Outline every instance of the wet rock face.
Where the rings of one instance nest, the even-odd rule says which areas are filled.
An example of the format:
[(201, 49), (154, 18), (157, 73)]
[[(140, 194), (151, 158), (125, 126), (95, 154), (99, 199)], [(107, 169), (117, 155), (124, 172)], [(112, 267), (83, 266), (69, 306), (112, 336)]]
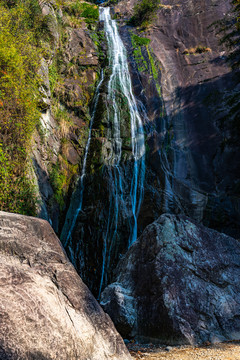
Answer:
[[(216, 34), (216, 28), (210, 26), (213, 22), (223, 18), (230, 8), (230, 1), (201, 0), (196, 2), (191, 0), (180, 2), (176, 0), (163, 0), (161, 5), (152, 23), (144, 33), (139, 33), (140, 36), (147, 36), (151, 41), (150, 46), (161, 67), (161, 91), (164, 108), (162, 112), (167, 116), (160, 121), (158, 112), (159, 102), (154, 103), (155, 95), (149, 91), (149, 87), (144, 80), (145, 74), (141, 73), (141, 69), (131, 71), (136, 94), (140, 99), (139, 76), (143, 85), (142, 89), (147, 97), (146, 108), (154, 130), (148, 135), (149, 153), (149, 167), (156, 175), (160, 183), (162, 205), (155, 201), (155, 208), (160, 207), (162, 212), (168, 212), (183, 213), (204, 224), (237, 237), (239, 232), (239, 197), (238, 184), (240, 164), (237, 155), (239, 151), (239, 143), (232, 144), (227, 140), (229, 129), (223, 131), (221, 125), (223, 114), (227, 115), (229, 124), (231, 118), (227, 114), (225, 102), (228, 95), (240, 91), (238, 78), (225, 63), (227, 51), (219, 42), (220, 36)], [(115, 11), (124, 19), (129, 19), (132, 14), (135, 1), (131, 0), (124, 0), (115, 5)], [(122, 32), (131, 32), (132, 28), (126, 29)], [(150, 190), (150, 195), (153, 199), (154, 195)]]
[(240, 273), (240, 242), (226, 235), (200, 225), (197, 225), (188, 219), (172, 215), (163, 215), (156, 221), (147, 227), (141, 236), (132, 246), (117, 267), (115, 281), (105, 289), (101, 296), (101, 303), (105, 311), (110, 315), (121, 334), (126, 337), (135, 337), (141, 341), (153, 341), (166, 343), (191, 343), (191, 344), (239, 339), (240, 329), (240, 299), (239, 295), (240, 287), (239, 281)]
[(0, 360), (35, 359), (81, 360), (118, 359), (130, 359), (124, 344), (108, 316), (103, 311), (80, 278), (67, 258), (58, 239), (50, 226), (46, 221), (19, 215), (0, 212), (0, 306)]

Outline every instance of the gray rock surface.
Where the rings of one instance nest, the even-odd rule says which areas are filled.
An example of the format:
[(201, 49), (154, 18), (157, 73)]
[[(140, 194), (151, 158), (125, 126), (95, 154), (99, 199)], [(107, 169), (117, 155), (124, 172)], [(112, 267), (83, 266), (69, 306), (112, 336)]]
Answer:
[(116, 270), (116, 281), (107, 287), (101, 295), (101, 304), (106, 312), (110, 315), (120, 333), (125, 337), (134, 337), (141, 341), (150, 341), (163, 342), (164, 344), (217, 342), (227, 340), (240, 339), (240, 245), (239, 241), (216, 231), (194, 223), (186, 218), (168, 214), (162, 216), (152, 224), (147, 227), (141, 236), (131, 247), (127, 253), (121, 260)]
[[(239, 93), (240, 89), (238, 77), (229, 67), (226, 62), (228, 51), (219, 41), (222, 35), (217, 33), (216, 27), (211, 25), (226, 15), (230, 8), (230, 0), (202, 0), (194, 1), (162, 0), (153, 20), (144, 33), (139, 32), (139, 36), (145, 36), (151, 40), (149, 45), (158, 62), (161, 73), (160, 86), (165, 118), (159, 121), (159, 104), (157, 96), (147, 84), (149, 70), (142, 74), (140, 69), (137, 73), (134, 68), (132, 76), (136, 95), (145, 103), (149, 119), (153, 122), (153, 133), (148, 135), (148, 144), (150, 150), (147, 171), (151, 168), (156, 175), (161, 184), (159, 193), (164, 198), (160, 201), (150, 187), (153, 182), (149, 174), (149, 180), (150, 186), (146, 187), (143, 210), (139, 217), (140, 223), (153, 222), (156, 218), (156, 209), (160, 208), (157, 214), (171, 212), (184, 214), (205, 225), (234, 237), (238, 237), (240, 226), (239, 202), (240, 198), (238, 187), (240, 163), (239, 150), (239, 141), (233, 142), (231, 112), (227, 104), (227, 97)], [(115, 5), (115, 12), (123, 19), (129, 19), (133, 13), (133, 8), (137, 0), (123, 0)], [(127, 37), (126, 33), (132, 31), (131, 27), (123, 26), (123, 34)], [(192, 51), (201, 45), (206, 51), (198, 52)], [(152, 202), (155, 205), (148, 209), (148, 202)]]
[(67, 258), (57, 237), (47, 221), (19, 215), (0, 212), (0, 360), (20, 360), (34, 359), (51, 360), (55, 359), (60, 360), (78, 360), (131, 359), (122, 340), (108, 316), (103, 311), (88, 289), (84, 284)]

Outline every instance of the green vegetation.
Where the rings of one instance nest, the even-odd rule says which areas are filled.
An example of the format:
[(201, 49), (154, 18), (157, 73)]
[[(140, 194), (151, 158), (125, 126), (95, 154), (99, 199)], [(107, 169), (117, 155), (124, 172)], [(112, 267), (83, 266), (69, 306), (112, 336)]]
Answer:
[[(66, 44), (69, 38), (69, 28), (81, 27), (84, 20), (89, 28), (94, 27), (99, 15), (98, 6), (77, 0), (57, 0), (51, 4), (57, 16), (43, 15), (41, 5), (44, 1), (34, 0), (0, 0), (0, 210), (20, 213), (35, 216), (38, 202), (37, 197), (38, 189), (30, 178), (34, 178), (30, 156), (32, 148), (33, 135), (39, 139), (48, 158), (48, 168), (54, 192), (54, 199), (62, 207), (71, 182), (77, 171), (78, 165), (73, 165), (67, 160), (69, 151), (72, 146), (69, 132), (75, 132), (80, 139), (79, 130), (73, 120), (75, 115), (81, 115), (86, 121), (89, 102), (94, 89), (88, 89), (88, 81), (86, 67), (82, 68), (75, 57), (66, 62)], [(61, 147), (55, 164), (46, 140), (48, 135), (46, 130), (40, 121), (41, 110), (44, 105), (43, 98), (43, 90), (46, 86), (40, 76), (40, 67), (42, 59), (46, 59), (44, 73), (48, 62), (49, 78), (52, 101), (52, 113), (58, 125), (58, 130), (56, 134), (61, 142)], [(64, 84), (66, 76), (71, 81), (76, 82), (81, 90), (81, 96), (73, 90), (69, 91)], [(101, 47), (101, 38), (95, 36), (94, 41), (99, 52)], [(57, 13), (58, 8), (62, 10), (63, 16)], [(87, 55), (83, 53), (83, 58)], [(48, 0), (44, 0), (47, 4)]]
[(51, 65), (50, 63), (49, 70), (49, 75), (50, 89), (52, 93), (53, 93), (57, 84), (59, 80), (59, 71), (56, 64), (56, 61), (53, 61)]
[(142, 1), (136, 3), (133, 10), (133, 15), (129, 21), (129, 25), (130, 24), (134, 26), (141, 26), (144, 28), (148, 26), (152, 20), (160, 4), (160, 0), (140, 0)]
[(99, 10), (97, 5), (84, 2), (77, 0), (78, 1), (67, 3), (64, 7), (64, 9), (68, 14), (78, 18), (85, 18), (86, 23), (90, 23), (94, 21), (97, 21), (99, 17)]
[(157, 62), (154, 58), (152, 53), (151, 52), (147, 46), (147, 49), (150, 62), (151, 68), (151, 72), (153, 77), (155, 81), (156, 88), (160, 97), (161, 97), (161, 87), (159, 81), (159, 70), (160, 70)]
[(108, 1), (104, 3), (108, 6), (112, 5), (116, 5), (120, 0), (108, 0)]
[[(157, 62), (155, 59), (149, 46), (150, 42), (150, 39), (143, 37), (138, 36), (132, 32), (131, 36), (131, 40), (133, 48), (133, 54), (138, 67), (139, 72), (145, 72), (150, 71), (150, 72), (153, 77), (155, 81), (156, 88), (160, 97), (161, 97), (161, 88), (159, 82), (159, 67)], [(142, 49), (146, 49), (147, 53), (147, 58), (145, 54), (146, 60), (144, 57)]]
[(47, 26), (47, 21), (43, 16), (37, 0), (17, 0), (13, 1), (0, 1), (0, 209), (2, 210), (34, 215), (36, 202), (35, 191), (34, 186), (29, 177), (28, 158), (32, 135), (39, 121), (40, 114), (38, 109), (39, 89), (40, 81), (37, 75), (44, 41), (50, 41), (51, 36)]
[(59, 156), (58, 161), (55, 165), (52, 165), (51, 169), (49, 169), (50, 182), (54, 192), (54, 198), (60, 206), (61, 209), (65, 208), (64, 207), (65, 202), (65, 198), (67, 194), (72, 176), (69, 176), (69, 172), (72, 175), (76, 174), (78, 166), (69, 164), (64, 156)]
[(61, 108), (58, 103), (53, 107), (53, 111), (54, 117), (57, 122), (59, 126), (59, 132), (60, 136), (62, 139), (66, 139), (68, 136), (70, 132), (70, 129), (73, 124), (73, 123), (68, 112), (63, 106)]
[(148, 70), (148, 66), (147, 62), (144, 58), (141, 47), (144, 46), (144, 47), (148, 45), (150, 43), (150, 39), (144, 37), (140, 37), (135, 34), (132, 31), (131, 36), (131, 40), (133, 48), (133, 54), (136, 62), (138, 66), (138, 70), (141, 72), (147, 71)]
[(140, 37), (135, 34), (132, 34), (131, 38), (132, 42), (132, 44), (134, 47), (145, 46), (149, 44), (150, 43), (150, 39), (144, 37)]

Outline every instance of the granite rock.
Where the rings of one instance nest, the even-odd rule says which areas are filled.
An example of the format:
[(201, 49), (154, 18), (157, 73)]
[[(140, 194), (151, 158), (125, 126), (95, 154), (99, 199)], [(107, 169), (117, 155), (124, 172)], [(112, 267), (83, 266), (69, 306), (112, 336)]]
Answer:
[(47, 221), (15, 214), (0, 212), (0, 339), (0, 356), (1, 360), (51, 359), (68, 360), (130, 359), (128, 352), (120, 336), (115, 329), (108, 315), (106, 315), (76, 272), (73, 266), (69, 261), (57, 237)]

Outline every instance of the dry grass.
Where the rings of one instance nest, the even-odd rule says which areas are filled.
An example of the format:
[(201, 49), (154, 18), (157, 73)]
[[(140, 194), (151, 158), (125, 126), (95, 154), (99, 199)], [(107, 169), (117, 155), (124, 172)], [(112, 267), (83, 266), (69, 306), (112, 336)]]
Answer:
[(184, 55), (196, 54), (200, 54), (208, 52), (211, 52), (211, 49), (208, 47), (200, 45), (198, 45), (198, 46), (187, 49), (186, 48), (183, 52)]

